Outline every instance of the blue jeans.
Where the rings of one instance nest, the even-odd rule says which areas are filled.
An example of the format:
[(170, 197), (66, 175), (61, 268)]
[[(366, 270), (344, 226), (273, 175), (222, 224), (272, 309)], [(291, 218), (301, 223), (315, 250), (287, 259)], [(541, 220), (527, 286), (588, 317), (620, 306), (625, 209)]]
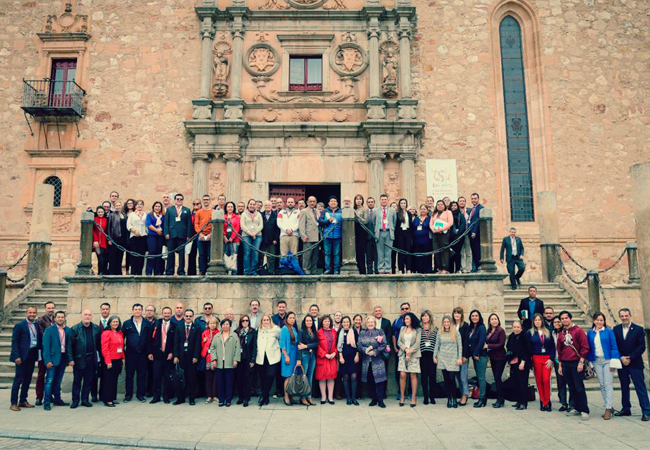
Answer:
[(610, 360), (606, 360), (603, 358), (597, 357), (593, 364), (599, 383), (602, 397), (603, 397), (605, 409), (613, 409), (613, 372), (610, 371)]
[[(262, 241), (262, 237), (261, 234), (254, 238), (247, 236), (243, 236), (244, 241), (244, 260), (243, 264), (244, 270), (244, 275), (257, 275), (258, 252), (255, 250), (259, 249)], [(252, 245), (255, 248), (251, 248)]]
[[(301, 355), (301, 362), (304, 372), (304, 373), (309, 381), (309, 385), (312, 386), (313, 384), (313, 377), (315, 369), (316, 361), (316, 356), (313, 352), (310, 354), (305, 354)], [(312, 396), (310, 395), (301, 398), (309, 398)]]
[(324, 252), (324, 264), (325, 272), (334, 273), (340, 272), (341, 258), (341, 239), (331, 239), (327, 238), (323, 240)]
[(199, 267), (199, 271), (203, 274), (207, 272), (209, 260), (210, 260), (211, 246), (211, 240), (204, 241), (206, 240), (198, 240)]
[(68, 361), (66, 356), (62, 354), (60, 363), (58, 366), (54, 366), (46, 370), (44, 393), (44, 404), (50, 404), (52, 397), (56, 403), (61, 401), (61, 384)]
[[(158, 255), (162, 253), (163, 246), (165, 242), (164, 236), (156, 235), (147, 235), (147, 247), (149, 254), (153, 255), (157, 254)], [(153, 258), (147, 259), (146, 266), (146, 275), (162, 275), (164, 272), (164, 263), (162, 257)]]

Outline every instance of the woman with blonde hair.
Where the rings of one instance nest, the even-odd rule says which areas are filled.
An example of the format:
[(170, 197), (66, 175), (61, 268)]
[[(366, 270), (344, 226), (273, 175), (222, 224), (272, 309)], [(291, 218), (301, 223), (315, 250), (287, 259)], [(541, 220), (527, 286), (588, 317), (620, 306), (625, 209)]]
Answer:
[(371, 403), (367, 406), (373, 406), (377, 405), (382, 408), (386, 407), (383, 401), (385, 390), (384, 386), (387, 380), (387, 375), (383, 355), (387, 348), (387, 340), (384, 331), (380, 328), (376, 327), (376, 321), (374, 316), (368, 316), (366, 320), (366, 329), (362, 330), (359, 336), (357, 347), (362, 357), (362, 381), (368, 384), (368, 391), (371, 398)]
[(279, 366), (281, 355), (279, 340), (281, 332), (280, 328), (272, 322), (271, 318), (268, 314), (264, 314), (260, 320), (257, 333), (257, 350), (255, 362), (260, 371), (260, 378), (262, 382), (262, 395), (259, 396), (258, 403), (261, 407), (269, 403), (269, 392)]
[(463, 364), (462, 355), (462, 345), (460, 333), (457, 328), (452, 326), (452, 320), (450, 316), (444, 315), (442, 322), (442, 328), (438, 335), (434, 352), (434, 363), (438, 365), (442, 370), (444, 381), (445, 390), (448, 398), (447, 408), (457, 408), (458, 405), (455, 393), (456, 389), (454, 373), (459, 372), (459, 367)]

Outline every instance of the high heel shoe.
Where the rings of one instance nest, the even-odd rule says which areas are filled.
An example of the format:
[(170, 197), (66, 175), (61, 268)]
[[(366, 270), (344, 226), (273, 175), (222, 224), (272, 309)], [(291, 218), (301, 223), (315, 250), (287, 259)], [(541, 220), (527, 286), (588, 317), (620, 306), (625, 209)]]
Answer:
[(447, 408), (451, 408), (453, 407), (452, 404), (452, 397), (450, 396), (448, 396)]
[(403, 407), (404, 406), (404, 402), (400, 401), (399, 404), (400, 407)]
[(496, 402), (492, 405), (494, 409), (495, 408), (502, 408), (504, 406), (504, 402), (502, 401), (498, 401)]
[(462, 407), (467, 405), (467, 396), (463, 395), (461, 398), (460, 404), (459, 402), (458, 405)]
[(291, 402), (287, 402), (285, 398), (284, 401), (283, 399), (285, 405), (288, 406), (292, 406), (293, 403)]
[(458, 408), (458, 402), (456, 398), (455, 399), (455, 395), (452, 399), (452, 407), (454, 408)]
[(517, 410), (526, 410), (527, 408), (527, 404), (525, 403), (523, 403), (519, 405), (516, 409)]
[(485, 407), (486, 405), (486, 399), (482, 399), (478, 401), (473, 405), (475, 409), (476, 408)]

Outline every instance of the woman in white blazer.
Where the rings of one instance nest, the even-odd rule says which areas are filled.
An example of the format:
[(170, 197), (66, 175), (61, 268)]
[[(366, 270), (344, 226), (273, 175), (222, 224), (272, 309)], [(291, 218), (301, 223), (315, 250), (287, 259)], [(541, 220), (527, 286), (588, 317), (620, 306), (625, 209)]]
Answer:
[(259, 398), (258, 402), (260, 406), (269, 404), (269, 392), (277, 371), (281, 356), (279, 341), (281, 329), (272, 322), (270, 316), (265, 314), (261, 318), (257, 334), (257, 349), (256, 362), (262, 382), (262, 394)]

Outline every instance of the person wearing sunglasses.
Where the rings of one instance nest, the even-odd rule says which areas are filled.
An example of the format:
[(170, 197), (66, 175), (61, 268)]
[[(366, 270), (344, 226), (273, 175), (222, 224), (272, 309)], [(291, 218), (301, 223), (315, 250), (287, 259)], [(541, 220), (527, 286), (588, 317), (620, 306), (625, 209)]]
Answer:
[(256, 352), (256, 342), (257, 344), (256, 330), (250, 326), (250, 319), (248, 315), (243, 315), (239, 321), (239, 325), (236, 331), (240, 342), (241, 352), (240, 361), (236, 368), (236, 384), (238, 388), (238, 399), (237, 404), (243, 404), (243, 407), (247, 407), (250, 401), (251, 391), (251, 378), (254, 371)]

